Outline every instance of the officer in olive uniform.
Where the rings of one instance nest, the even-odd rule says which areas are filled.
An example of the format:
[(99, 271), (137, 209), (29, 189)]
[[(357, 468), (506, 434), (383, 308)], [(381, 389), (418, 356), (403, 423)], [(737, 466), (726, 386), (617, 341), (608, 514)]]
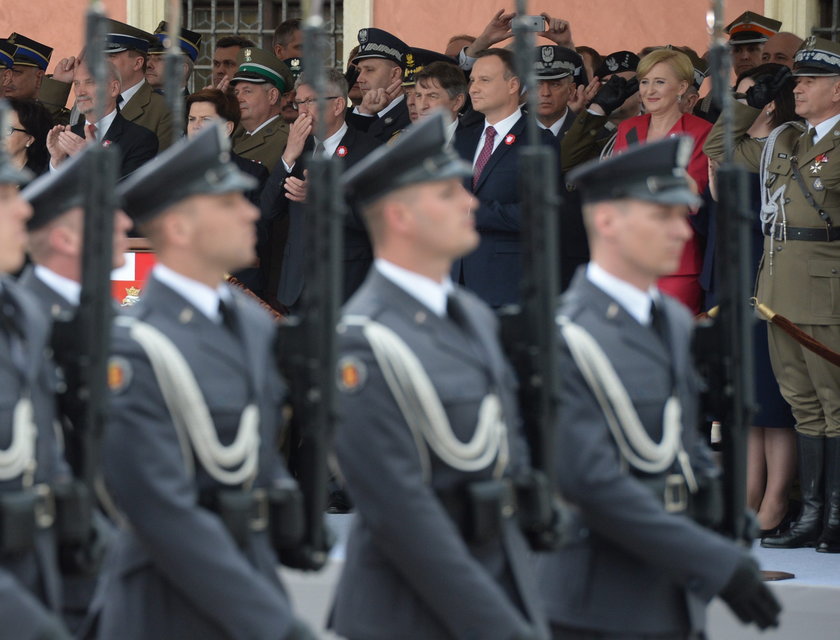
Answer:
[(296, 488), (276, 450), (284, 388), (272, 357), (276, 328), (269, 316), (245, 295), (223, 283), (225, 274), (253, 261), (254, 222), (259, 212), (241, 195), (256, 183), (229, 161), (226, 132), (214, 124), (174, 146), (119, 186), (125, 208), (155, 249), (158, 259), (137, 305), (115, 323), (109, 378), (112, 408), (103, 445), (104, 478), (115, 505), (126, 521), (116, 538), (101, 585), (100, 639), (149, 640), (259, 638), (286, 640), (309, 640), (315, 637), (292, 613), (289, 600), (278, 578), (278, 546), (293, 535), (296, 521), (280, 516)]
[(693, 371), (689, 346), (694, 321), (686, 308), (654, 288), (657, 278), (677, 267), (684, 242), (691, 237), (687, 211), (698, 203), (685, 169), (693, 141), (687, 137), (676, 137), (634, 148), (607, 161), (586, 164), (568, 176), (581, 192), (593, 261), (579, 270), (559, 309), (561, 393), (556, 442), (556, 474), (561, 494), (578, 506), (590, 535), (543, 558), (540, 572), (542, 592), (555, 638), (569, 640), (644, 638), (702, 639), (706, 603), (718, 593), (742, 620), (764, 627), (776, 624), (779, 607), (749, 555), (738, 544), (696, 524), (686, 515), (687, 497), (709, 489), (717, 468), (696, 427), (697, 378)]
[[(789, 123), (775, 130), (765, 142), (749, 137), (746, 133), (760, 110), (736, 103), (734, 112), (735, 158), (757, 172), (762, 162), (764, 252), (756, 286), (756, 299), (788, 319), (812, 337), (835, 351), (840, 351), (840, 163), (840, 104), (831, 98), (840, 87), (840, 44), (812, 37), (796, 52), (794, 64), (796, 111), (808, 125)], [(761, 541), (763, 546), (778, 547), (817, 546), (819, 551), (840, 552), (840, 369), (800, 345), (771, 322), (768, 333), (771, 363), (785, 400), (791, 405), (796, 420), (800, 482), (804, 504), (799, 519), (789, 530)], [(759, 108), (773, 99), (773, 78), (757, 78), (762, 81), (749, 90), (747, 100)], [(712, 129), (704, 149), (711, 159), (721, 159), (724, 151), (724, 130), (720, 122)], [(827, 518), (822, 514), (828, 502)]]
[(61, 457), (53, 426), (55, 408), (53, 392), (54, 376), (47, 354), (49, 330), (48, 321), (35, 301), (6, 274), (18, 270), (23, 262), (25, 245), (25, 223), (32, 210), (17, 192), (18, 186), (32, 177), (13, 168), (0, 143), (0, 449), (3, 459), (0, 463), (0, 507), (2, 527), (0, 535), (0, 613), (4, 636), (22, 640), (70, 638), (50, 611), (60, 612), (61, 590), (56, 548), (54, 486), (69, 477), (69, 470)]
[(547, 637), (526, 546), (514, 516), (509, 479), (528, 465), (514, 398), (514, 378), (498, 343), (496, 317), (476, 296), (452, 284), (448, 276), (452, 260), (472, 250), (479, 240), (470, 211), (477, 203), (460, 183), (472, 170), (445, 145), (444, 117), (438, 113), (411, 127), (394, 145), (381, 147), (344, 175), (350, 199), (360, 204), (370, 230), (376, 259), (366, 281), (346, 305), (340, 325), (339, 383), (341, 389), (335, 447), (340, 468), (358, 512), (348, 539), (344, 571), (335, 597), (331, 626), (341, 635), (355, 640), (473, 638), (506, 640)]
[(239, 155), (264, 165), (269, 172), (273, 171), (282, 156), (289, 133), (289, 126), (280, 114), (282, 96), (293, 90), (294, 80), (287, 66), (270, 53), (255, 47), (244, 47), (237, 55), (238, 69), (230, 83), (239, 102), (242, 116), (239, 126), (233, 134), (233, 151)]

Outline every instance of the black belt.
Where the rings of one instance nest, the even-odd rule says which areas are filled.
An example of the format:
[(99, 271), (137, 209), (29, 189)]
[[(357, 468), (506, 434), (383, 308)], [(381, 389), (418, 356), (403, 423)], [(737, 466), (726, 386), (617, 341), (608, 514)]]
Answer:
[[(772, 236), (774, 240), (792, 240), (816, 242), (832, 242), (840, 240), (840, 227), (807, 228), (789, 227), (778, 225), (775, 234)], [(766, 223), (763, 227), (763, 234), (768, 237), (771, 237), (771, 225)]]

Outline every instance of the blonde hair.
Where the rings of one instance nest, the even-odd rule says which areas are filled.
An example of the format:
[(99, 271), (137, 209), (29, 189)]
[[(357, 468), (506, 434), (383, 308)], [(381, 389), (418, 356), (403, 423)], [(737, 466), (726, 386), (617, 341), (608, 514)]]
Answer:
[(690, 58), (683, 52), (673, 49), (658, 49), (643, 57), (638, 64), (637, 69), (637, 78), (641, 79), (648, 75), (653, 67), (659, 63), (667, 63), (669, 67), (673, 70), (679, 81), (684, 81), (691, 85), (694, 79), (694, 69)]

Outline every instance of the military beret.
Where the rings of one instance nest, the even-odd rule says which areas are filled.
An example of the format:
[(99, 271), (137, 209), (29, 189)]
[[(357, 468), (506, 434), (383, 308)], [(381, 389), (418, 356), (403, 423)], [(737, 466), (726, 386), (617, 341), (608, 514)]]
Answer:
[(472, 166), (461, 159), (446, 143), (445, 127), (450, 123), (441, 109), (410, 127), (400, 136), (395, 144), (381, 146), (345, 173), (342, 177), (342, 183), (348, 200), (364, 205), (375, 201), (392, 191), (410, 185), (453, 178), (464, 178), (472, 175)]
[(378, 58), (390, 60), (394, 62), (405, 70), (406, 64), (406, 56), (410, 51), (410, 47), (400, 39), (384, 30), (376, 28), (363, 28), (358, 33), (359, 50), (351, 62), (355, 64), (360, 60), (367, 58)]
[(85, 176), (89, 170), (87, 160), (92, 148), (88, 146), (59, 166), (58, 170), (46, 173), (33, 181), (22, 191), (22, 197), (29, 202), (33, 209), (33, 213), (27, 224), (29, 230), (33, 231), (40, 228), (69, 210), (75, 207), (83, 205), (84, 201), (83, 185)]
[(6, 41), (15, 46), (16, 50), (14, 57), (14, 66), (25, 66), (36, 67), (42, 70), (46, 70), (49, 63), (53, 50), (52, 48), (17, 33), (12, 33)]
[(290, 71), (284, 62), (276, 58), (273, 53), (254, 47), (243, 47), (237, 54), (238, 69), (231, 81), (232, 86), (241, 81), (259, 84), (269, 83), (276, 87), (282, 93), (290, 91), (294, 88), (294, 80)]
[(5, 141), (10, 124), (10, 118), (11, 108), (6, 100), (0, 98), (0, 184), (13, 184), (20, 185), (25, 184), (31, 180), (33, 176), (31, 172), (27, 169), (18, 169), (12, 162), (6, 148)]
[(426, 49), (416, 48), (411, 48), (405, 57), (405, 63), (402, 86), (414, 86), (416, 83), (416, 75), (426, 66), (435, 62), (445, 62), (453, 65), (457, 64), (455, 60), (447, 55)]
[(153, 159), (142, 166), (118, 186), (117, 192), (124, 204), (124, 209), (135, 221), (140, 223), (150, 220), (168, 208), (189, 197), (201, 194), (220, 194), (253, 189), (257, 183), (255, 178), (240, 171), (230, 159), (230, 141), (224, 129), (218, 123), (203, 128), (194, 137), (182, 139)]
[(534, 69), (537, 80), (553, 80), (572, 76), (578, 85), (581, 74), (585, 74), (582, 57), (575, 51), (565, 47), (554, 45), (542, 45), (535, 48)]
[(144, 53), (148, 53), (151, 46), (159, 42), (156, 36), (137, 28), (121, 22), (111, 19), (106, 19), (105, 52), (106, 54), (118, 53), (129, 50), (136, 50)]
[[(199, 33), (183, 28), (182, 28), (178, 44), (182, 50), (194, 63), (198, 56), (202, 37)], [(153, 55), (159, 55), (165, 53), (165, 40), (169, 35), (166, 21), (161, 21), (154, 33), (158, 41), (149, 48), (149, 53)]]
[(635, 72), (640, 60), (637, 55), (629, 51), (618, 51), (607, 56), (602, 63), (594, 73), (598, 78), (617, 73), (631, 71)]
[(780, 21), (774, 20), (750, 11), (746, 11), (739, 16), (725, 28), (725, 32), (730, 35), (730, 44), (741, 44), (764, 43), (772, 36), (779, 32), (782, 25)]
[(0, 67), (12, 68), (14, 62), (14, 58), (16, 50), (16, 46), (10, 43), (5, 39), (0, 39)]
[(833, 76), (840, 75), (840, 44), (824, 39), (810, 36), (797, 51), (794, 57), (793, 76)]
[(595, 202), (608, 200), (637, 199), (664, 204), (683, 204), (696, 207), (701, 201), (693, 189), (693, 182), (685, 171), (695, 143), (690, 136), (678, 135), (647, 144), (633, 146), (626, 151), (603, 161), (593, 160), (573, 170), (568, 176), (568, 181), (577, 187), (584, 202)]

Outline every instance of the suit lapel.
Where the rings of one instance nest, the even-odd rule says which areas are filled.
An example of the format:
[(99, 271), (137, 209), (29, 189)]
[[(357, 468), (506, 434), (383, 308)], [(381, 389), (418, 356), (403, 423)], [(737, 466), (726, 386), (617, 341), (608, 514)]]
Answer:
[(143, 79), (142, 85), (135, 95), (127, 102), (123, 105), (120, 114), (129, 121), (133, 121), (142, 116), (144, 110), (151, 100), (152, 89)]
[[(814, 176), (819, 174), (811, 174), (806, 165), (813, 162), (819, 155), (828, 154), (834, 150), (837, 142), (840, 137), (840, 124), (826, 134), (814, 145), (809, 150), (799, 154), (799, 166), (804, 176)], [(800, 140), (800, 149), (804, 146), (802, 142), (807, 135), (807, 131)]]
[(105, 143), (117, 143), (124, 133), (126, 120), (118, 112), (117, 114), (107, 131), (103, 137), (103, 146), (106, 146)]
[[(523, 136), (525, 118), (520, 112), (520, 117), (502, 140), (490, 157), (482, 171), (476, 184), (474, 191), (478, 192), (493, 171), (494, 167), (516, 146), (524, 143)], [(509, 136), (513, 136), (512, 140)]]

